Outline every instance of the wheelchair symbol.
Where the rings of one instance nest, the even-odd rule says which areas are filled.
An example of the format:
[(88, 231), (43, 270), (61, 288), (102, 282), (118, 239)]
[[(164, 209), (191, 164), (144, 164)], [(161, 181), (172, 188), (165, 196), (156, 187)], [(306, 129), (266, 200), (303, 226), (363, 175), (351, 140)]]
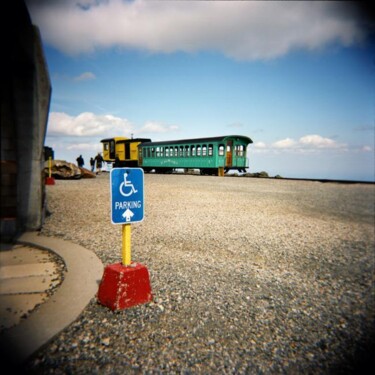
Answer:
[(125, 172), (124, 175), (124, 182), (121, 183), (119, 189), (120, 194), (126, 197), (138, 192), (134, 187), (130, 180), (127, 180), (128, 173)]

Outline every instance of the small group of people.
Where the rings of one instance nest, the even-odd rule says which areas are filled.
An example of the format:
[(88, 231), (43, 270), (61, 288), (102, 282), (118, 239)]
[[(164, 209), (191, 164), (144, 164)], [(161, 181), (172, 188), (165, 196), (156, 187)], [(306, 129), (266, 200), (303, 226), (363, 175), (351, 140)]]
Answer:
[[(103, 159), (102, 155), (98, 152), (98, 154), (94, 157), (96, 158), (91, 157), (90, 160), (91, 171), (94, 172), (95, 170), (95, 165), (96, 167), (96, 173), (97, 175), (101, 173), (104, 160)], [(82, 168), (84, 165), (84, 160), (81, 154), (76, 160), (79, 167)]]

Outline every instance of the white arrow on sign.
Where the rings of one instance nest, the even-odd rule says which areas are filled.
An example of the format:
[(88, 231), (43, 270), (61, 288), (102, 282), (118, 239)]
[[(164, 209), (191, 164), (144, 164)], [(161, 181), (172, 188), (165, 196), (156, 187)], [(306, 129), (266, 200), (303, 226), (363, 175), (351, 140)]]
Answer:
[(134, 215), (134, 213), (128, 208), (122, 215), (123, 219), (124, 217), (126, 221), (129, 222)]

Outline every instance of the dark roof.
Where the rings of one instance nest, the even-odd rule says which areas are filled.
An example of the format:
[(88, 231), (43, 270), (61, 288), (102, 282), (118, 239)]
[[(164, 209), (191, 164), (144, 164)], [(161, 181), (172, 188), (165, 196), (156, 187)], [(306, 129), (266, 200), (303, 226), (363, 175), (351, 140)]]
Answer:
[(123, 143), (140, 142), (147, 142), (147, 143), (151, 142), (151, 139), (147, 138), (133, 138), (129, 139), (117, 141), (117, 145), (119, 143)]
[[(117, 137), (113, 137), (111, 138), (102, 139), (100, 142), (107, 142), (111, 141), (115, 138)], [(129, 139), (131, 138), (121, 137), (124, 138)]]
[[(149, 142), (152, 140), (148, 138), (129, 138), (123, 137), (127, 139), (124, 139), (118, 140), (117, 143), (122, 143), (135, 142), (133, 141), (140, 142)], [(108, 142), (113, 140), (115, 138), (105, 138), (107, 139), (103, 139), (99, 142)]]
[(253, 143), (253, 142), (249, 137), (238, 135), (229, 135), (225, 136), (214, 137), (198, 138), (189, 139), (171, 140), (166, 141), (150, 142), (145, 142), (140, 145), (141, 146), (161, 145), (174, 144), (198, 143), (218, 142), (222, 141), (223, 142), (227, 140), (229, 138), (239, 138), (249, 143)]

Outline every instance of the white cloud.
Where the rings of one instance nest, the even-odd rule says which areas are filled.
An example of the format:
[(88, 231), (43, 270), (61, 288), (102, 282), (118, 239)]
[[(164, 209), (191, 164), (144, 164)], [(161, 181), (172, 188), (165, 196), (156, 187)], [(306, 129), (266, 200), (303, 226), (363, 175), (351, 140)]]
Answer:
[(266, 143), (259, 141), (261, 142), (255, 142), (252, 144), (248, 145), (249, 152), (253, 153), (264, 154), (268, 153), (270, 151), (269, 148)]
[(89, 151), (97, 151), (99, 148), (99, 151), (102, 147), (102, 144), (100, 143), (74, 143), (67, 146), (67, 150)]
[(265, 143), (263, 142), (255, 142), (254, 145), (255, 148), (260, 149), (265, 149), (267, 147)]
[(50, 112), (47, 131), (46, 144), (55, 150), (57, 159), (71, 160), (75, 160), (77, 154), (83, 154), (86, 158), (102, 150), (102, 145), (99, 140), (119, 136), (130, 137), (135, 133), (137, 138), (141, 134), (148, 134), (146, 135), (174, 132), (178, 131), (178, 126), (174, 125), (167, 125), (153, 121), (146, 122), (144, 126), (139, 129), (134, 126), (126, 119), (109, 115), (97, 115), (93, 113), (87, 112), (82, 113), (76, 116), (72, 116), (62, 112)]
[(160, 133), (173, 132), (178, 130), (178, 126), (174, 125), (165, 125), (161, 123), (153, 121), (149, 121), (138, 131), (141, 133)]
[(128, 120), (110, 115), (98, 115), (88, 112), (81, 113), (77, 116), (71, 116), (65, 113), (59, 112), (53, 112), (49, 114), (49, 119), (47, 131), (49, 136), (75, 136), (80, 137), (103, 136), (101, 137), (118, 135), (129, 136), (133, 130), (133, 126)]
[(80, 76), (74, 77), (75, 82), (76, 81), (83, 81), (92, 80), (96, 79), (96, 75), (91, 72), (85, 72), (79, 75)]
[(273, 143), (273, 147), (278, 149), (293, 148), (296, 144), (296, 143), (293, 139), (289, 138), (285, 138), (287, 139), (280, 140), (276, 142)]
[(342, 147), (342, 145), (329, 138), (325, 138), (319, 135), (307, 135), (305, 136), (300, 138), (299, 143), (302, 146), (306, 146), (314, 148), (337, 148)]
[(364, 145), (366, 146), (362, 146), (361, 149), (362, 152), (372, 152), (373, 150), (370, 146)]
[(268, 146), (267, 144), (261, 141), (254, 144), (255, 152), (278, 152), (282, 151), (287, 152), (291, 152), (308, 153), (317, 151), (328, 150), (336, 150), (347, 151), (347, 145), (342, 143), (337, 142), (329, 138), (326, 138), (316, 134), (313, 135), (307, 135), (303, 136), (297, 140), (291, 138), (287, 138), (279, 140), (275, 142)]
[(232, 58), (247, 60), (266, 59), (276, 58), (296, 49), (315, 50), (336, 42), (347, 47), (361, 41), (365, 36), (358, 19), (346, 9), (349, 5), (344, 2), (318, 2), (240, 1), (152, 1), (136, 0), (131, 2), (118, 0), (73, 0), (61, 2), (46, 1), (44, 2), (28, 0), (29, 10), (33, 21), (40, 29), (45, 42), (68, 54), (74, 54), (91, 52), (97, 49), (115, 47), (136, 48), (149, 51), (166, 53), (178, 51), (191, 52), (206, 50), (218, 51)]
[(83, 137), (87, 138), (92, 137), (106, 137), (123, 136), (130, 137), (135, 133), (141, 134), (150, 133), (162, 133), (175, 132), (179, 130), (178, 125), (167, 125), (154, 121), (148, 121), (140, 129), (136, 129), (131, 122), (126, 119), (110, 115), (99, 115), (89, 112), (84, 112), (76, 116), (72, 116), (62, 112), (50, 112), (47, 132), (49, 137)]
[(228, 128), (240, 129), (244, 127), (244, 124), (239, 122), (235, 122), (235, 123), (230, 124), (229, 123)]

